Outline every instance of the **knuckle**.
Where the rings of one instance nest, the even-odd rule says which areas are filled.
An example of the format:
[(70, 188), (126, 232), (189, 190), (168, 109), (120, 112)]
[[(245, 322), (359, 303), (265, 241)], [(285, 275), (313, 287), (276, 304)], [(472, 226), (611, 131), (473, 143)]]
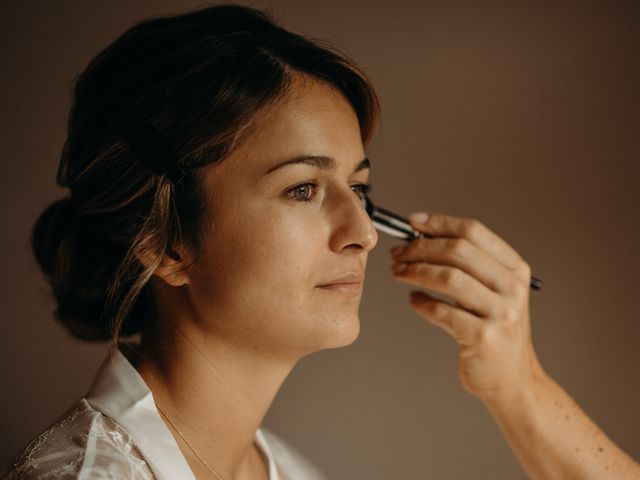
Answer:
[(523, 276), (521, 277), (526, 280), (528, 282), (531, 276), (532, 271), (530, 265), (526, 262), (524, 260), (518, 269), (519, 274)]
[(475, 339), (478, 344), (486, 345), (490, 345), (496, 342), (496, 329), (491, 326), (487, 324), (477, 330)]
[(425, 314), (429, 317), (435, 320), (440, 324), (447, 323), (451, 314), (451, 309), (446, 303), (434, 300), (434, 301), (425, 306)]
[(518, 278), (514, 276), (510, 275), (510, 278), (506, 279), (505, 282), (505, 286), (507, 290), (508, 293), (516, 293), (521, 285), (521, 280)]
[(475, 219), (468, 219), (464, 221), (462, 228), (463, 235), (468, 238), (475, 238), (480, 232), (483, 226), (479, 220)]
[(447, 316), (449, 310), (447, 305), (443, 302), (438, 301), (434, 302), (430, 305), (430, 312), (432, 315), (441, 319)]
[(447, 249), (452, 256), (459, 257), (464, 257), (467, 251), (468, 241), (464, 239), (460, 238), (450, 239), (447, 243)]
[(419, 251), (419, 241), (412, 241), (405, 246), (403, 253), (405, 256), (412, 257)]
[(450, 311), (449, 315), (447, 315), (446, 322), (457, 341), (471, 341), (472, 343), (476, 343), (476, 337), (477, 329), (469, 328), (469, 325), (464, 322), (463, 317), (457, 315), (455, 311)]
[(517, 309), (513, 307), (509, 306), (504, 308), (501, 315), (504, 321), (509, 324), (514, 324), (518, 322), (519, 320), (519, 313)]
[(438, 277), (441, 283), (445, 285), (452, 286), (456, 285), (458, 281), (458, 275), (457, 270), (449, 268), (444, 268), (439, 272)]
[(427, 267), (424, 263), (420, 262), (412, 262), (407, 264), (406, 273), (408, 273), (414, 275), (419, 275), (423, 274), (428, 271), (427, 270), (426, 266)]
[(514, 283), (511, 287), (511, 291), (512, 291), (515, 298), (519, 301), (526, 298), (527, 295), (529, 290), (529, 287), (520, 281), (514, 281)]

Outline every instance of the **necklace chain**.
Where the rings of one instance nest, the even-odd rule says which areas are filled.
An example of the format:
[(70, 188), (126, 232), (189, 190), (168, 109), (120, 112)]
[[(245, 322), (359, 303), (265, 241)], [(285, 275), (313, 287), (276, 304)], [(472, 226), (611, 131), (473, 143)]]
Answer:
[(187, 445), (200, 461), (218, 480), (222, 480), (221, 475), (208, 464), (195, 450), (187, 440), (182, 432), (178, 428), (165, 412), (161, 409), (156, 402), (156, 406), (159, 412), (165, 417)]

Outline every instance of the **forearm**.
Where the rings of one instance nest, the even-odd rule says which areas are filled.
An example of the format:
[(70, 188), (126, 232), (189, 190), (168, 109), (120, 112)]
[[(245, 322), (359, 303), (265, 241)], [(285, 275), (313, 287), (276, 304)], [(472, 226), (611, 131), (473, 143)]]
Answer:
[(506, 398), (498, 399), (485, 403), (499, 425), (522, 466), (532, 480), (563, 479), (599, 480), (610, 479), (623, 480), (621, 479), (640, 480), (640, 465), (615, 445), (562, 388), (546, 374), (541, 373), (531, 386)]

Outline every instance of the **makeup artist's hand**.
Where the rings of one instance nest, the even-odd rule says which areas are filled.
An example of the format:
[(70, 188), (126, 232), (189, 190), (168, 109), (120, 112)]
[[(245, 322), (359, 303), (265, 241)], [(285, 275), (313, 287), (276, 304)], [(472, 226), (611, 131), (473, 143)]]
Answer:
[(483, 401), (500, 427), (525, 471), (532, 480), (565, 478), (591, 480), (616, 479), (640, 480), (640, 465), (616, 445), (557, 383), (543, 371), (534, 352), (530, 332), (529, 297), (531, 274), (529, 265), (514, 249), (488, 228), (475, 219), (459, 218), (439, 213), (431, 213), (425, 222), (413, 215), (409, 218), (414, 229), (434, 237), (416, 239), (398, 250), (391, 250), (397, 266), (406, 265), (403, 270), (395, 270), (395, 276), (400, 281), (428, 289), (451, 299), (455, 305), (433, 298), (423, 291), (411, 292), (411, 305), (425, 319), (447, 331), (459, 344), (459, 374), (465, 388)]
[(392, 255), (395, 261), (394, 275), (399, 281), (421, 287), (446, 296), (455, 301), (455, 306), (436, 299), (422, 291), (411, 291), (411, 305), (423, 318), (447, 331), (459, 344), (459, 374), (464, 388), (484, 401), (499, 395), (508, 395), (514, 386), (522, 387), (524, 382), (532, 382), (541, 371), (532, 345), (530, 331), (529, 298), (531, 271), (526, 261), (508, 244), (478, 220), (466, 218), (459, 218), (439, 213), (430, 213), (425, 223), (420, 221), (419, 215), (410, 217), (412, 227), (435, 238), (420, 238), (392, 249)]

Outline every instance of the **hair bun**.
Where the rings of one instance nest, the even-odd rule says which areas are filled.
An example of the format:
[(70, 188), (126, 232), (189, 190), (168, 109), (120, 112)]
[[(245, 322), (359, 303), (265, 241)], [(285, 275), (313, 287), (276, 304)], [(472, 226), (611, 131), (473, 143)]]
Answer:
[(96, 230), (91, 227), (90, 219), (81, 217), (71, 197), (65, 197), (54, 202), (45, 209), (36, 222), (32, 234), (32, 246), (36, 260), (43, 271), (57, 301), (55, 316), (76, 338), (99, 341), (111, 339), (111, 333), (108, 329), (108, 324), (102, 317), (105, 306), (107, 289), (115, 273), (119, 258), (122, 254), (119, 248)]
[(69, 237), (71, 232), (76, 229), (78, 216), (74, 203), (69, 196), (58, 200), (49, 205), (42, 213), (37, 220), (32, 233), (32, 244), (36, 260), (47, 277), (54, 277), (56, 268), (58, 253), (69, 241), (66, 237)]

